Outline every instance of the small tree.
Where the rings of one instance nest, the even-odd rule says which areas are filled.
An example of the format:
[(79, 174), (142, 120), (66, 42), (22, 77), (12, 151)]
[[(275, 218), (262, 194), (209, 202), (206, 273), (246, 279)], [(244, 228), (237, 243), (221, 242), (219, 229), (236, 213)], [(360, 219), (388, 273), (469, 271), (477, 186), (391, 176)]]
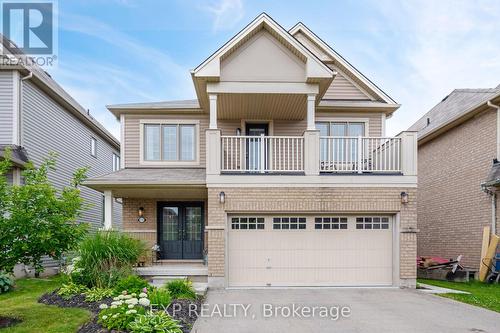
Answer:
[(86, 233), (87, 225), (77, 223), (77, 219), (81, 214), (83, 200), (80, 196), (80, 191), (78, 187), (86, 177), (87, 168), (80, 168), (74, 174), (71, 184), (58, 191), (48, 180), (48, 170), (55, 170), (56, 160), (55, 154), (51, 154), (37, 169), (32, 163), (28, 163), (22, 174), (24, 178), (24, 184), (20, 186), (7, 184), (6, 175), (12, 165), (10, 160), (11, 152), (7, 150), (5, 154), (5, 159), (0, 161), (0, 271), (12, 272), (16, 264), (21, 263), (33, 266), (36, 274), (43, 271), (41, 258), (46, 255), (59, 260), (63, 253), (74, 248)]

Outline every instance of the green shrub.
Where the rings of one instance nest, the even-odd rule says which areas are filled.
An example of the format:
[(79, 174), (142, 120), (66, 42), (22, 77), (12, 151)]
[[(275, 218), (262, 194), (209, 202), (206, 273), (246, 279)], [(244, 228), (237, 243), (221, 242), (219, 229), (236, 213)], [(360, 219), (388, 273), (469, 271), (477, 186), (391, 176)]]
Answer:
[(75, 265), (76, 273), (72, 275), (75, 282), (87, 285), (88, 287), (109, 288), (113, 288), (118, 281), (130, 275), (132, 271), (132, 267), (145, 250), (144, 244), (140, 241), (118, 232), (112, 231), (100, 231), (88, 237), (80, 243), (78, 253), (80, 258)]
[(113, 289), (107, 288), (94, 288), (87, 290), (85, 293), (86, 298), (84, 299), (88, 302), (96, 302), (101, 300), (105, 298), (113, 296)]
[(8, 276), (4, 274), (0, 274), (0, 294), (8, 292), (12, 290), (14, 286), (14, 283), (12, 279)]
[(169, 291), (173, 299), (196, 299), (196, 293), (192, 285), (192, 281), (186, 280), (176, 279), (178, 280), (173, 280), (166, 283), (166, 287)]
[(62, 298), (67, 299), (71, 298), (73, 296), (85, 293), (88, 291), (88, 288), (85, 286), (71, 282), (70, 283), (64, 284), (61, 287), (57, 292)]
[(121, 295), (114, 298), (110, 306), (103, 304), (99, 305), (101, 310), (98, 316), (98, 323), (109, 330), (116, 330), (125, 331), (130, 323), (134, 321), (137, 316), (146, 313), (145, 307), (149, 306), (150, 302), (147, 298), (145, 293), (140, 295), (143, 297), (137, 298), (130, 295)]
[(149, 311), (142, 315), (138, 315), (133, 322), (130, 323), (128, 327), (132, 332), (137, 333), (182, 333), (181, 327), (178, 322), (171, 317), (163, 311), (156, 312)]
[(148, 297), (151, 302), (151, 304), (156, 306), (158, 308), (163, 309), (161, 308), (166, 308), (170, 305), (172, 298), (172, 297), (169, 290), (164, 288), (156, 288), (158, 289), (154, 289), (148, 293)]
[(118, 281), (114, 289), (115, 295), (118, 295), (125, 291), (129, 294), (135, 293), (136, 294), (143, 292), (143, 289), (149, 287), (149, 283), (141, 277), (134, 275), (130, 275)]

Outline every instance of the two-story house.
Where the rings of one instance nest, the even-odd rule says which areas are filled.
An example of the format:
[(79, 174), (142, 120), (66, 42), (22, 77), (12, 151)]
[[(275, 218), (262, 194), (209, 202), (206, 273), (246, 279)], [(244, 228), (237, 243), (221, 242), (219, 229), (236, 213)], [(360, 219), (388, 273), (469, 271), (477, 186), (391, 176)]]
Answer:
[[(152, 267), (139, 269), (143, 274), (157, 276), (161, 274), (204, 277), (210, 287), (323, 286), (415, 286), (417, 173), (416, 166), (416, 133), (404, 132), (395, 137), (385, 137), (385, 121), (400, 107), (397, 103), (301, 23), (287, 31), (266, 14), (262, 14), (190, 72), (198, 99), (190, 100), (107, 106), (120, 121), (123, 139), (121, 149), (123, 170), (88, 180), (85, 184), (106, 194), (106, 211), (111, 211), (114, 197), (123, 198), (123, 229), (159, 250)], [(106, 226), (113, 227), (109, 219)]]
[(481, 262), (481, 252), (484, 227), (489, 227), (491, 234), (499, 234), (500, 222), (498, 203), (498, 190), (500, 183), (500, 165), (497, 161), (500, 157), (500, 86), (495, 88), (477, 89), (455, 89), (409, 128), (418, 132), (419, 175), (418, 236), (418, 254), (424, 256), (440, 256), (446, 258), (455, 258), (462, 254), (462, 264), (475, 270), (479, 269)]
[[(92, 177), (117, 171), (120, 164), (120, 142), (98, 122), (47, 73), (38, 66), (21, 61), (27, 57), (13, 46), (11, 41), (2, 36), (1, 40), (0, 91), (0, 158), (3, 158), (6, 147), (12, 149), (13, 169), (7, 176), (9, 183), (22, 184), (21, 172), (28, 160), (38, 165), (53, 152), (57, 154), (56, 170), (48, 173), (49, 180), (58, 188), (69, 185), (74, 172), (80, 167), (89, 166), (88, 176)], [(82, 186), (81, 193), (86, 205), (79, 222), (90, 223), (93, 230), (102, 227), (104, 220), (104, 201), (102, 193)], [(118, 228), (121, 224), (121, 207), (117, 202), (113, 215), (113, 221)]]

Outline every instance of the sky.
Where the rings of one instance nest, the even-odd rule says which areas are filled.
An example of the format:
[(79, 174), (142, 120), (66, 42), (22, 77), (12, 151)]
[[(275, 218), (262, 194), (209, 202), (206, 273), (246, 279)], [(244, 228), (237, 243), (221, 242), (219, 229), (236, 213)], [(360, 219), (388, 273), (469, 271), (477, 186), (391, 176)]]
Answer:
[(47, 70), (66, 90), (116, 137), (120, 136), (119, 123), (105, 106), (111, 104), (196, 98), (189, 71), (197, 66), (259, 14), (265, 12), (287, 29), (301, 21), (387, 93), (402, 106), (387, 123), (387, 135), (394, 135), (407, 128), (455, 88), (482, 88), (495, 87), (500, 84), (500, 0), (462, 1), (431, 0), (405, 1), (373, 0), (347, 1), (280, 1), (210, 0), (206, 1), (184, 0), (154, 1), (150, 0), (58, 0), (58, 66)]

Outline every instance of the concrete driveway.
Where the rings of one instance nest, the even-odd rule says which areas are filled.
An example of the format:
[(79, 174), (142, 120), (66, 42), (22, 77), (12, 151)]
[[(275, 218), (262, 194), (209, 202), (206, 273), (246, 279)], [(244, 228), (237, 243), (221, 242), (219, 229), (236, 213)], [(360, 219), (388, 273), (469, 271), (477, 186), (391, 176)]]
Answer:
[(448, 332), (452, 333), (463, 332), (500, 332), (500, 314), (495, 312), (461, 303), (434, 295), (425, 294), (412, 290), (402, 290), (393, 288), (347, 289), (277, 289), (255, 290), (209, 290), (203, 310), (191, 332), (200, 333), (210, 332), (219, 333), (229, 332), (233, 333), (296, 332), (399, 332)]

